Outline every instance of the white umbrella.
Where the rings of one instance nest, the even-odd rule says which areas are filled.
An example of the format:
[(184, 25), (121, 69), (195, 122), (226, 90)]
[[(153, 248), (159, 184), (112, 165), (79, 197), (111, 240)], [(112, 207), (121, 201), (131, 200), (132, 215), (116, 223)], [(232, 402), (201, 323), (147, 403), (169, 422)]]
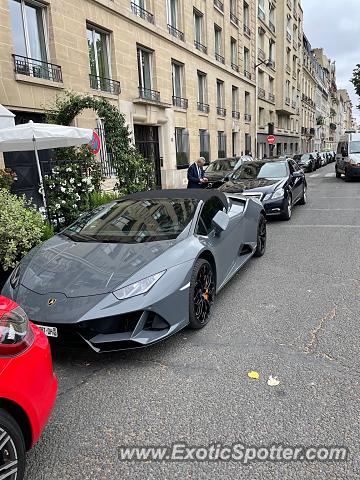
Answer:
[(15, 115), (3, 106), (0, 103), (0, 129), (5, 128), (10, 128), (15, 126)]
[(40, 150), (75, 146), (90, 143), (93, 137), (93, 130), (61, 125), (34, 123), (30, 121), (30, 123), (18, 125), (14, 127), (0, 130), (0, 152), (27, 151), (34, 151), (35, 155), (40, 182), (40, 188), (45, 208), (46, 206), (46, 199), (44, 193), (43, 181), (38, 152)]

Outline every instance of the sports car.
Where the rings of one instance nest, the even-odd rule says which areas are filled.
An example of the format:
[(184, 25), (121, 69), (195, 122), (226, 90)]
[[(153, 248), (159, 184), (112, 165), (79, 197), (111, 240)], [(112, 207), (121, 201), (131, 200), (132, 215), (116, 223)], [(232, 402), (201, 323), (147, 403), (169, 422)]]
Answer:
[(187, 190), (183, 189), (146, 192), (133, 194), (100, 207), (81, 217), (73, 224), (28, 254), (14, 271), (3, 289), (3, 294), (17, 301), (28, 313), (31, 319), (49, 336), (65, 340), (76, 335), (97, 352), (109, 351), (146, 346), (159, 342), (189, 325), (192, 329), (200, 329), (208, 323), (215, 296), (236, 273), (253, 256), (264, 255), (266, 244), (266, 224), (264, 208), (259, 200), (238, 195), (227, 195), (214, 190)]

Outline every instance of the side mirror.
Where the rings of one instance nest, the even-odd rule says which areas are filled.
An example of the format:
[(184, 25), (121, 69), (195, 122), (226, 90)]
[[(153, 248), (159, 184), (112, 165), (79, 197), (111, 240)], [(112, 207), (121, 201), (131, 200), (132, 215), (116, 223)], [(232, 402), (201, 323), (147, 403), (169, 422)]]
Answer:
[(219, 235), (228, 228), (229, 222), (229, 217), (226, 213), (222, 211), (218, 211), (212, 221), (212, 225), (215, 230), (216, 234)]

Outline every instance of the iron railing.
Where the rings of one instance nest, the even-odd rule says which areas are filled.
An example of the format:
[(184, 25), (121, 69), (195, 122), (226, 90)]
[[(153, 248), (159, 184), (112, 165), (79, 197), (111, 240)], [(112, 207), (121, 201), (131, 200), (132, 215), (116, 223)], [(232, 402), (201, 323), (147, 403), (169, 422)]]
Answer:
[(168, 25), (168, 30), (170, 34), (176, 38), (180, 39), (180, 40), (184, 41), (184, 33), (179, 30), (173, 26), (169, 24)]
[(174, 96), (172, 97), (173, 105), (180, 108), (187, 109), (188, 107), (188, 99), (176, 96)]
[(224, 56), (223, 56), (220, 54), (216, 52), (215, 53), (215, 59), (220, 62), (220, 63), (225, 64), (225, 60)]
[(195, 40), (194, 39), (194, 44), (196, 48), (197, 49), (202, 52), (202, 53), (207, 54), (207, 47), (199, 42)]
[(244, 33), (249, 36), (251, 35), (251, 33), (250, 29), (248, 25), (244, 24), (243, 27)]
[(234, 13), (230, 12), (230, 18), (231, 22), (233, 22), (237, 27), (239, 24), (239, 20), (238, 18)]
[(90, 74), (89, 76), (90, 82), (90, 86), (92, 89), (101, 91), (109, 93), (115, 95), (119, 95), (121, 92), (120, 82), (115, 80)]
[(155, 90), (144, 88), (139, 86), (139, 95), (141, 99), (143, 99), (156, 102), (160, 102), (160, 92)]
[(222, 107), (217, 107), (217, 115), (220, 116), (225, 117), (226, 115), (226, 109)]
[(232, 112), (232, 118), (236, 119), (240, 119), (240, 113), (241, 112), (234, 110)]
[(266, 93), (264, 89), (262, 88), (258, 88), (258, 97), (261, 99), (265, 99), (266, 97)]
[(258, 50), (258, 57), (260, 60), (264, 60), (266, 59), (266, 55), (264, 51), (264, 49), (263, 51), (260, 47)]
[(214, 0), (214, 6), (220, 10), (222, 13), (224, 10), (224, 5), (222, 1), (220, 0)]
[(250, 72), (246, 70), (244, 70), (244, 76), (251, 80), (252, 76)]
[(247, 113), (245, 113), (244, 116), (244, 118), (246, 122), (250, 122), (252, 117), (251, 114)]
[(154, 24), (154, 15), (148, 11), (134, 3), (135, 2), (131, 2), (131, 8), (133, 13), (137, 16), (143, 19), (148, 21), (150, 23)]
[(204, 113), (209, 113), (210, 109), (209, 105), (201, 102), (197, 102), (197, 110)]
[(269, 27), (272, 32), (275, 33), (276, 30), (275, 26), (273, 22), (269, 20)]
[(239, 66), (237, 64), (233, 63), (231, 63), (231, 68), (237, 72), (239, 72)]
[(275, 95), (273, 93), (269, 93), (268, 96), (270, 102), (275, 103)]
[(13, 55), (14, 63), (14, 70), (16, 74), (25, 75), (30, 77), (43, 79), (55, 82), (61, 83), (63, 82), (61, 66), (53, 64), (48, 63), (43, 61), (18, 55)]

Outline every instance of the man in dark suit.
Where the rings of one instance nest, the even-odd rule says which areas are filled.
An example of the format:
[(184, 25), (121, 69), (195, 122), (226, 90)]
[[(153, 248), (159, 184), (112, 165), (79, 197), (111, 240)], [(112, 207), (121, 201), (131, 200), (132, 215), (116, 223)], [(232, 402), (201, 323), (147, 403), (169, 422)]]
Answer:
[(205, 162), (205, 158), (201, 157), (189, 167), (187, 172), (188, 184), (187, 188), (204, 188), (208, 180), (205, 176), (204, 169), (203, 169)]

